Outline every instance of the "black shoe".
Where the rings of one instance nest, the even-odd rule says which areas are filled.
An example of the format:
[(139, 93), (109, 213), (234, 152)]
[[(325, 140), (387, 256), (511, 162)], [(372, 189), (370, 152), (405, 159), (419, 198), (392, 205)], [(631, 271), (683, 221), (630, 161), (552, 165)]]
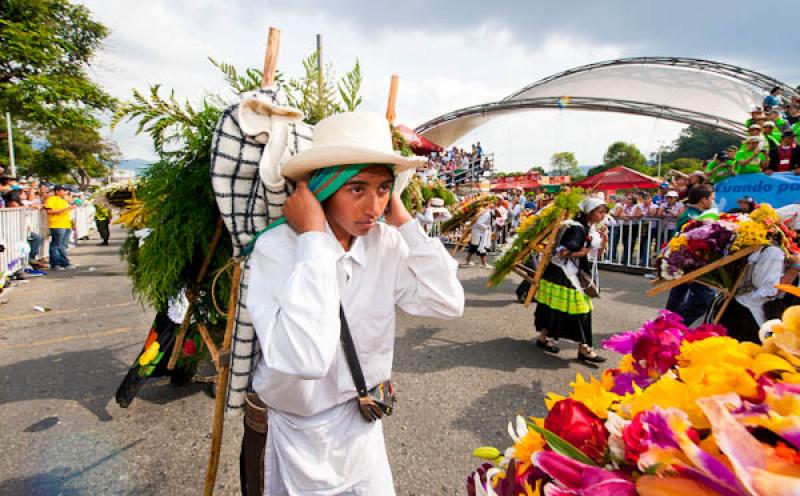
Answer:
[(535, 341), (535, 345), (539, 348), (551, 353), (558, 353), (560, 350), (560, 348), (552, 343), (549, 339), (543, 341), (537, 338)]
[(597, 354), (596, 352), (592, 351), (589, 353), (584, 353), (580, 351), (578, 353), (578, 360), (585, 363), (596, 364), (603, 363), (607, 361), (607, 359)]

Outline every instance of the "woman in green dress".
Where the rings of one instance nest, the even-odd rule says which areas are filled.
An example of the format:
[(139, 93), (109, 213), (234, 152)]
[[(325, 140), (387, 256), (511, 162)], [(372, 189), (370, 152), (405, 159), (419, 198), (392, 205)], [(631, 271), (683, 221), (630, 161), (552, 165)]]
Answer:
[(587, 256), (591, 249), (590, 226), (601, 222), (609, 209), (602, 200), (595, 198), (587, 198), (580, 205), (581, 212), (572, 220), (566, 221), (562, 226), (555, 251), (544, 271), (536, 296), (537, 306), (534, 316), (534, 326), (540, 332), (535, 345), (549, 352), (556, 353), (560, 350), (554, 342), (562, 338), (579, 343), (578, 360), (589, 363), (601, 363), (607, 360), (592, 349), (592, 323), (591, 318), (592, 304), (591, 300), (582, 287), (579, 278), (579, 272), (591, 273)]

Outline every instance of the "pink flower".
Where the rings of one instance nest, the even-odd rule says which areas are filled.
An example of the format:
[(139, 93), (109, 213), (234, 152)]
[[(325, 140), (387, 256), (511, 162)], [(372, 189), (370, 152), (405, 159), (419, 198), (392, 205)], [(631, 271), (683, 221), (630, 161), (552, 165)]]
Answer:
[(549, 496), (636, 496), (635, 485), (621, 474), (600, 468), (587, 465), (560, 454), (550, 451), (540, 451), (533, 455), (533, 463), (555, 481), (545, 485), (544, 495)]

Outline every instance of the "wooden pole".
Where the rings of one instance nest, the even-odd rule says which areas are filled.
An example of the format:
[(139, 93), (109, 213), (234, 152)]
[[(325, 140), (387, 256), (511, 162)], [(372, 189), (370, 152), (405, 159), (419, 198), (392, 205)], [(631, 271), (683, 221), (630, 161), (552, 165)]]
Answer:
[[(212, 427), (211, 450), (206, 473), (204, 491), (204, 496), (212, 496), (218, 470), (224, 423), (224, 413), (226, 404), (230, 365), (229, 357), (218, 370)], [(235, 323), (236, 309), (238, 305), (238, 297), (242, 268), (240, 263), (236, 263), (233, 273), (226, 328), (222, 348), (222, 352), (229, 356), (232, 342), (233, 328)]]
[[(217, 476), (224, 425), (224, 416), (227, 399), (232, 344), (242, 271), (242, 262), (235, 263), (232, 278), (225, 334), (221, 348), (217, 353), (216, 367), (218, 371), (212, 428), (211, 450), (208, 463), (204, 487), (204, 496), (212, 496)], [(269, 28), (267, 51), (265, 55), (263, 86), (267, 86), (273, 84), (278, 55), (280, 32), (277, 28)], [(321, 40), (318, 34), (318, 47), (319, 55), (318, 62), (321, 66)], [(220, 355), (225, 355), (224, 361)]]
[(317, 102), (319, 106), (318, 111), (320, 117), (325, 116), (325, 98), (324, 73), (322, 49), (322, 39), (321, 34), (316, 34), (316, 40), (317, 50), (318, 88)]
[(646, 292), (647, 296), (651, 297), (662, 292), (683, 284), (692, 282), (699, 277), (715, 270), (718, 268), (740, 259), (749, 255), (763, 246), (758, 245), (754, 245), (742, 249), (733, 254), (722, 258), (714, 262), (682, 276), (679, 278), (660, 283)]
[(731, 302), (736, 295), (737, 290), (743, 281), (745, 276), (749, 270), (749, 265), (746, 264), (742, 269), (736, 279), (735, 283), (730, 289), (725, 291), (725, 299), (723, 304), (714, 319), (714, 323), (718, 324)]
[(196, 300), (199, 295), (197, 288), (202, 282), (206, 274), (212, 258), (215, 252), (224, 228), (223, 220), (220, 216), (217, 220), (216, 226), (210, 242), (203, 262), (195, 280), (195, 287), (187, 289), (187, 295), (188, 305), (185, 316), (178, 333), (175, 342), (167, 367), (168, 370), (173, 370), (182, 352), (184, 338), (190, 324), (193, 307)]
[(262, 75), (262, 89), (270, 86), (274, 83), (280, 42), (280, 31), (276, 28), (270, 27), (268, 31), (268, 37), (267, 46), (265, 54)]
[(558, 222), (554, 225), (547, 238), (545, 249), (539, 262), (524, 303), (524, 307), (527, 308), (530, 304), (538, 289), (539, 284), (544, 271), (550, 260), (555, 239), (560, 229), (562, 222), (569, 218), (569, 211), (565, 210), (564, 214), (559, 218)]
[(391, 77), (389, 94), (388, 99), (386, 115), (386, 118), (390, 125), (393, 125), (396, 117), (396, 105), (398, 90), (399, 83), (399, 79), (398, 75), (392, 75)]

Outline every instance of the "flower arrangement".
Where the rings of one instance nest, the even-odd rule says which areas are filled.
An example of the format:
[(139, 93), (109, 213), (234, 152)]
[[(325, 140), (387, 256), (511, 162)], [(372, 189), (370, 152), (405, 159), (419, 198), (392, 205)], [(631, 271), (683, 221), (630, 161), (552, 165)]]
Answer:
[(771, 322), (763, 345), (739, 342), (727, 336), (724, 328), (717, 325), (703, 325), (689, 329), (678, 316), (666, 311), (637, 330), (619, 334), (604, 342), (605, 347), (623, 354), (619, 367), (603, 371), (599, 379), (578, 375), (567, 398), (550, 393), (545, 401), (549, 414), (544, 418), (518, 418), (508, 429), (514, 444), (504, 452), (484, 446), (473, 453), (487, 461), (467, 478), (467, 493), (471, 496), (556, 496), (589, 495), (602, 496), (771, 495), (800, 494), (800, 306), (788, 308), (781, 321)]
[(497, 196), (488, 195), (469, 200), (464, 202), (456, 208), (451, 218), (441, 224), (441, 233), (445, 234), (454, 230), (462, 226), (471, 219), (484, 208), (497, 201)]
[(517, 229), (517, 236), (512, 244), (494, 264), (494, 271), (489, 280), (489, 285), (493, 287), (500, 284), (510, 271), (518, 256), (527, 245), (547, 228), (553, 226), (567, 210), (571, 217), (579, 212), (579, 204), (585, 198), (581, 190), (575, 189), (568, 192), (561, 192), (552, 203), (543, 209), (538, 214), (527, 216)]
[[(701, 218), (687, 222), (680, 234), (669, 240), (661, 257), (661, 279), (677, 279), (685, 274), (750, 246), (768, 245), (772, 239), (777, 239), (786, 252), (797, 251), (796, 234), (782, 223), (777, 213), (769, 204), (762, 204), (750, 214), (724, 214), (710, 218)], [(721, 268), (705, 277), (705, 282), (729, 289), (733, 273), (742, 267), (733, 267), (734, 271)]]

